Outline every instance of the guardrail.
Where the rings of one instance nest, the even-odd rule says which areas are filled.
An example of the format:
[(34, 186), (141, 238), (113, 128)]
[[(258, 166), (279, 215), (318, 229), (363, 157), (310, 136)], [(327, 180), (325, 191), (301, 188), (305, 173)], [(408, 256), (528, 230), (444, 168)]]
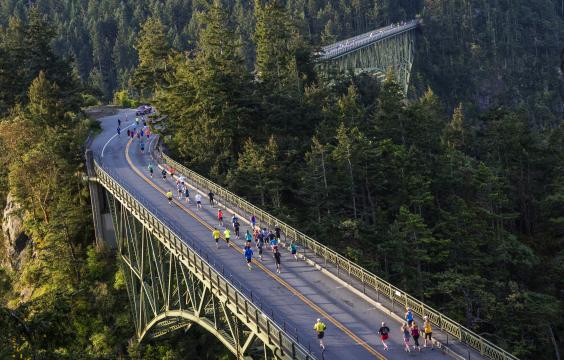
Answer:
[(134, 190), (127, 187), (118, 175), (103, 166), (99, 159), (94, 159), (94, 166), (98, 182), (114, 195), (118, 199), (129, 207), (132, 212), (148, 224), (153, 232), (159, 234), (164, 239), (163, 243), (182, 260), (195, 270), (196, 274), (209, 283), (212, 289), (224, 295), (235, 308), (236, 314), (244, 314), (246, 320), (253, 323), (261, 333), (267, 334), (268, 342), (282, 351), (282, 355), (297, 360), (316, 360), (315, 356), (299, 342), (297, 331), (294, 337), (280, 327), (281, 319), (277, 322), (270, 316), (265, 312), (261, 302), (251, 293), (248, 297), (240, 283), (238, 288), (234, 282), (229, 280), (216, 268), (203, 257), (201, 251), (198, 255), (194, 242), (189, 246), (190, 240), (183, 237), (181, 232), (172, 223), (168, 223), (158, 210), (151, 207), (149, 202), (140, 194)]
[(477, 351), (486, 358), (496, 360), (518, 360), (518, 358), (486, 339), (480, 336), (412, 296), (351, 261), (340, 254), (315, 240), (226, 189), (175, 161), (159, 149), (158, 154), (165, 163), (192, 181), (196, 186), (205, 191), (209, 189), (225, 201), (241, 209), (249, 214), (254, 214), (257, 219), (267, 224), (271, 229), (277, 224), (282, 230), (286, 236), (295, 241), (301, 246), (308, 249), (318, 256), (333, 264), (339, 269), (358, 279), (364, 287), (369, 288), (386, 297), (393, 303), (400, 303), (422, 317), (427, 316), (431, 323)]

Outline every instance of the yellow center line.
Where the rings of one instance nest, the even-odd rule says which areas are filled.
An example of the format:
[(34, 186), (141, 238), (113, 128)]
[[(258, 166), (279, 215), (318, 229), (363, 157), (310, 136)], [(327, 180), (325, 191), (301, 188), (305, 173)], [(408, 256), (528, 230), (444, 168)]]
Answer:
[[(377, 351), (356, 335), (354, 333), (324, 310), (307, 298), (297, 290), (284, 280), (265, 267), (262, 263), (255, 261), (254, 263), (267, 274), (283, 286), (307, 305), (342, 331), (373, 355), (381, 360), (386, 360), (387, 358)], [(130, 139), (127, 144), (125, 150), (126, 159), (130, 167), (134, 172), (148, 183), (152, 187), (166, 197), (166, 192), (158, 187), (153, 181), (135, 167), (129, 155), (129, 148), (133, 140)], [(215, 229), (213, 227), (203, 220), (191, 210), (185, 206), (173, 196), (173, 202), (182, 210), (196, 220), (205, 227), (211, 231)], [(232, 249), (242, 254), (243, 250), (235, 246), (231, 246)], [(220, 235), (223, 239), (225, 238)]]

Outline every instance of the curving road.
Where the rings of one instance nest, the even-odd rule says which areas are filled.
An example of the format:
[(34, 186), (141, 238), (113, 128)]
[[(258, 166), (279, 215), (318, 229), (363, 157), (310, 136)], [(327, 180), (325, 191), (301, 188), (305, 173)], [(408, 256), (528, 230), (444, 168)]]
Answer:
[[(295, 261), (286, 250), (282, 250), (282, 274), (276, 274), (273, 257), (266, 250), (263, 262), (254, 257), (254, 271), (248, 271), (242, 253), (243, 241), (235, 240), (232, 247), (228, 247), (223, 242), (217, 250), (209, 229), (216, 225), (215, 216), (217, 210), (207, 205), (207, 189), (201, 189), (206, 204), (203, 210), (198, 211), (193, 204), (177, 203), (173, 206), (168, 205), (164, 193), (170, 189), (176, 194), (174, 183), (168, 177), (166, 182), (161, 179), (156, 168), (154, 180), (150, 178), (146, 168), (151, 159), (147, 153), (141, 153), (137, 140), (128, 141), (125, 128), (133, 123), (134, 110), (122, 110), (116, 115), (100, 119), (103, 131), (93, 140), (91, 148), (99, 157), (103, 154), (102, 163), (119, 174), (126, 186), (136, 188), (169, 221), (174, 222), (186, 237), (198, 243), (215, 263), (224, 267), (226, 273), (252, 292), (264, 306), (265, 311), (292, 333), (297, 332), (301, 343), (311, 347), (312, 352), (319, 358), (332, 359), (444, 359), (448, 357), (440, 350), (423, 349), (420, 353), (404, 353), (399, 321), (380, 309), (377, 304), (351, 292), (344, 283), (337, 281), (302, 261)], [(325, 339), (326, 349), (322, 355), (312, 326), (317, 318), (322, 318), (327, 326)], [(385, 351), (376, 334), (382, 320), (391, 328), (390, 350)], [(117, 117), (122, 119), (122, 137), (116, 137)], [(224, 210), (226, 223), (230, 222), (231, 213)], [(242, 219), (241, 234), (249, 227)], [(130, 122), (124, 121), (127, 113)]]

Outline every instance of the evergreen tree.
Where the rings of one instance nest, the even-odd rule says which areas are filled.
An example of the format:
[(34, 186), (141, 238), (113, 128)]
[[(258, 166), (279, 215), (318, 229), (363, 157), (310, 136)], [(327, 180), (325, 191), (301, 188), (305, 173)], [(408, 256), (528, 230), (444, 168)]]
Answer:
[(256, 45), (256, 74), (257, 78), (263, 81), (270, 87), (279, 91), (285, 88), (292, 86), (297, 83), (298, 79), (295, 49), (293, 42), (293, 38), (296, 34), (290, 19), (285, 10), (276, 0), (269, 1), (264, 5), (261, 4), (261, 0), (255, 0), (256, 29), (254, 34), (254, 38)]
[(136, 45), (136, 49), (139, 57), (139, 64), (133, 75), (133, 82), (143, 98), (155, 93), (156, 89), (160, 86), (166, 85), (165, 80), (165, 73), (167, 70), (167, 60), (170, 49), (163, 25), (159, 19), (155, 17), (151, 17), (144, 23), (139, 35)]

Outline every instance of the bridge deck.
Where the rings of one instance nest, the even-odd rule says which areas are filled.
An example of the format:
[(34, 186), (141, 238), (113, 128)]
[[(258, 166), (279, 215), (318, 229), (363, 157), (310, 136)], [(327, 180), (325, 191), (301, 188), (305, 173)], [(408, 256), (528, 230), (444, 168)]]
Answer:
[[(282, 275), (276, 274), (273, 258), (266, 249), (264, 259), (261, 263), (255, 255), (253, 271), (248, 271), (242, 254), (243, 241), (231, 240), (234, 246), (229, 248), (223, 242), (217, 250), (209, 229), (216, 225), (215, 210), (206, 204), (203, 210), (196, 210), (195, 205), (177, 204), (169, 206), (163, 193), (170, 189), (176, 194), (173, 182), (169, 178), (165, 183), (156, 173), (154, 179), (149, 178), (145, 168), (150, 160), (149, 155), (140, 153), (136, 141), (128, 147), (126, 136), (110, 139), (114, 135), (117, 116), (110, 116), (102, 121), (103, 132), (93, 141), (92, 148), (96, 154), (101, 154), (104, 149), (103, 163), (119, 173), (126, 186), (136, 188), (164, 216), (177, 224), (184, 237), (193, 241), (205, 256), (235, 282), (239, 283), (261, 303), (265, 312), (290, 333), (299, 335), (300, 343), (310, 346), (315, 355), (322, 358), (315, 334), (312, 328), (316, 318), (321, 317), (328, 327), (325, 339), (327, 348), (323, 355), (328, 359), (407, 359), (413, 356), (423, 359), (444, 359), (445, 355), (439, 350), (423, 349), (420, 354), (408, 354), (403, 351), (399, 322), (390, 315), (362, 297), (351, 291), (339, 281), (302, 261), (294, 261), (286, 250), (282, 250)], [(390, 350), (385, 352), (375, 332), (383, 320), (391, 328)], [(225, 223), (229, 224), (231, 214), (225, 210)], [(442, 334), (434, 328), (434, 333), (441, 341)], [(247, 224), (242, 221), (242, 234), (247, 228)], [(123, 130), (132, 123), (122, 123)], [(472, 354), (472, 359), (479, 359), (477, 355)], [(123, 111), (119, 117), (125, 118)]]
[(333, 44), (322, 47), (322, 50), (319, 54), (319, 61), (325, 61), (335, 59), (348, 53), (376, 42), (416, 28), (419, 24), (419, 20), (412, 20), (407, 22), (398, 24), (394, 24), (378, 29), (358, 35), (354, 37), (342, 40)]

